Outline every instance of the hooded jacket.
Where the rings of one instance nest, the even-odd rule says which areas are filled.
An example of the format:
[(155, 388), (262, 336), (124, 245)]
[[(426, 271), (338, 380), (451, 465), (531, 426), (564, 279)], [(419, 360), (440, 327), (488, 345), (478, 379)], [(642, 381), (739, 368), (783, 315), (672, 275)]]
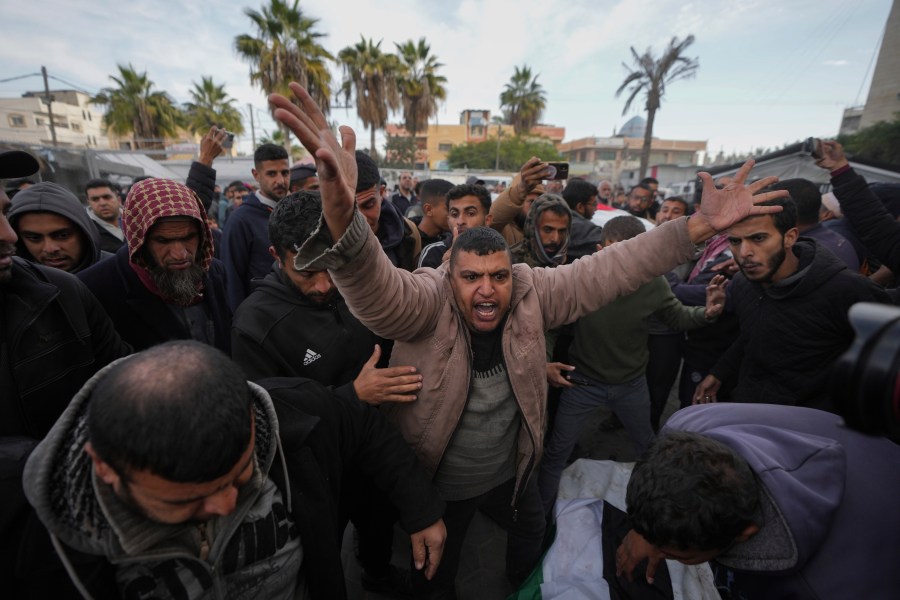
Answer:
[(768, 405), (713, 404), (685, 408), (672, 416), (664, 429), (699, 433), (727, 445), (745, 459), (759, 480), (761, 511), (756, 520), (760, 530), (745, 542), (738, 543), (716, 558), (717, 562), (733, 570), (732, 597), (750, 600), (844, 600), (852, 598), (883, 600), (895, 599), (900, 588), (900, 544), (895, 542), (900, 523), (897, 498), (900, 493), (900, 447), (884, 438), (864, 435), (847, 428), (839, 416), (809, 408)]
[(232, 311), (251, 293), (251, 280), (264, 277), (271, 269), (273, 259), (268, 250), (270, 245), (268, 231), (268, 222), (272, 209), (261, 202), (254, 192), (244, 198), (243, 202), (228, 218), (223, 231), (220, 252), (227, 274), (227, 291), (229, 305)]
[[(89, 267), (109, 255), (101, 251), (99, 233), (83, 206), (73, 194), (58, 184), (46, 182), (33, 185), (17, 194), (7, 215), (11, 225), (18, 234), (19, 228), (18, 222), (23, 214), (35, 212), (49, 212), (64, 217), (73, 223), (81, 233), (82, 249), (81, 262), (69, 272), (77, 273)], [(20, 234), (17, 246), (17, 254), (33, 262), (38, 262), (29, 252)]]
[(725, 384), (737, 383), (731, 398), (736, 401), (807, 406), (836, 412), (836, 407), (829, 394), (828, 381), (824, 375), (835, 361), (850, 345), (855, 335), (847, 316), (848, 308), (858, 302), (890, 303), (890, 298), (878, 285), (851, 271), (832, 254), (812, 239), (801, 237), (792, 249), (799, 260), (797, 272), (766, 288), (760, 283), (748, 281), (740, 272), (731, 282), (733, 308), (739, 319), (741, 333), (710, 372)]
[[(226, 354), (230, 354), (230, 332), (231, 312), (227, 304), (224, 265), (214, 258), (210, 232), (202, 206), (194, 194), (184, 186), (168, 180), (148, 179), (133, 186), (123, 211), (122, 221), (127, 244), (119, 249), (113, 259), (100, 263), (78, 275), (103, 305), (121, 336), (138, 351), (159, 343), (175, 339), (190, 339), (194, 337), (187, 313), (190, 309), (194, 315), (205, 314), (203, 322), (195, 326), (203, 327), (207, 339)], [(153, 282), (142, 250), (148, 232), (157, 221), (165, 217), (187, 217), (197, 222), (200, 233), (200, 241), (195, 259), (205, 272), (196, 295), (188, 307), (178, 306), (162, 297)]]
[(385, 253), (393, 265), (408, 271), (413, 271), (417, 266), (419, 255), (422, 249), (422, 244), (419, 230), (413, 222), (404, 217), (392, 202), (382, 202), (378, 225), (377, 237)]
[[(421, 269), (412, 274), (392, 267), (361, 214), (356, 209), (350, 227), (334, 245), (323, 223), (301, 248), (294, 265), (299, 270), (328, 268), (352, 312), (376, 334), (395, 341), (391, 359), (392, 365), (414, 365), (424, 377), (416, 402), (389, 404), (385, 409), (432, 476), (438, 468), (467, 403), (472, 370), (470, 333), (454, 297), (448, 269)], [(546, 408), (546, 351), (544, 331), (568, 323), (635, 289), (693, 256), (695, 246), (690, 242), (686, 220), (682, 218), (578, 261), (555, 269), (530, 268), (521, 264), (513, 265), (510, 308), (502, 330), (502, 356), (521, 417), (516, 456), (516, 495), (529, 478), (542, 453)]]
[[(544, 194), (534, 201), (526, 219), (523, 229), (523, 239), (509, 248), (513, 263), (523, 263), (531, 267), (554, 267), (565, 263), (570, 238), (572, 217), (571, 212), (566, 202), (561, 197), (554, 194)], [(569, 225), (566, 236), (558, 250), (553, 256), (549, 256), (541, 243), (538, 228), (541, 215), (553, 206), (561, 206), (569, 217)]]
[[(346, 597), (340, 552), (343, 524), (339, 508), (343, 474), (350, 463), (356, 464), (382, 488), (401, 513), (400, 524), (409, 534), (423, 529), (440, 519), (444, 505), (400, 437), (374, 408), (334, 396), (319, 384), (302, 378), (265, 380), (264, 388), (250, 383), (256, 426), (256, 468), (250, 484), (241, 489), (236, 510), (207, 524), (207, 531), (216, 531), (206, 562), (192, 550), (194, 525), (159, 525), (124, 509), (103, 483), (94, 480), (92, 462), (82, 448), (88, 437), (85, 420), (92, 392), (109, 371), (105, 368), (86, 385), (26, 463), (25, 492), (64, 558), (70, 549), (106, 558), (118, 568), (117, 578), (123, 597), (154, 592), (157, 598), (186, 598), (212, 587), (215, 591), (205, 598), (281, 598), (291, 578), (300, 578), (314, 599), (341, 599)], [(302, 566), (284, 551), (298, 535), (302, 549)], [(253, 585), (243, 596), (234, 587), (243, 580)], [(283, 503), (279, 509), (270, 481), (277, 489)], [(244, 557), (255, 551), (253, 562)]]
[(276, 264), (273, 271), (257, 283), (255, 290), (241, 305), (235, 313), (232, 325), (232, 357), (244, 370), (250, 381), (268, 377), (307, 377), (328, 386), (349, 386), (349, 393), (353, 388), (352, 383), (380, 340), (361, 324), (350, 312), (342, 297), (336, 294), (334, 300), (326, 304), (313, 303), (298, 291)]

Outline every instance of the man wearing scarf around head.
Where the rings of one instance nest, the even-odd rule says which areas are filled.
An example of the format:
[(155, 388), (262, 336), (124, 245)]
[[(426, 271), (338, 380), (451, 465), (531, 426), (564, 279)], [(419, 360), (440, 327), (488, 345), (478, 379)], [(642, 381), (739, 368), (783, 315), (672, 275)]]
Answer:
[(182, 184), (162, 179), (146, 179), (131, 187), (122, 215), (122, 224), (127, 243), (112, 257), (78, 274), (103, 305), (121, 336), (138, 351), (163, 342), (176, 339), (192, 339), (212, 345), (230, 355), (230, 329), (231, 313), (226, 302), (224, 265), (213, 257), (213, 246), (204, 208), (194, 192)]

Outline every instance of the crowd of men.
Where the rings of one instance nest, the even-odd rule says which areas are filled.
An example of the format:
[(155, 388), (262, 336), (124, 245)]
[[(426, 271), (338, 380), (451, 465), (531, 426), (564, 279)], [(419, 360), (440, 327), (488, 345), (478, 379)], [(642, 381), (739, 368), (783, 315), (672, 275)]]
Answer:
[[(612, 559), (623, 580), (646, 560), (645, 578), (651, 582), (663, 558), (694, 564), (712, 560), (736, 598), (889, 598), (900, 588), (897, 544), (879, 545), (875, 538), (900, 531), (900, 511), (894, 510), (900, 447), (844, 428), (825, 374), (855, 338), (847, 312), (856, 302), (893, 303), (899, 297), (887, 282), (900, 266), (900, 223), (847, 161), (839, 144), (825, 141), (818, 165), (830, 172), (836, 204), (824, 205), (817, 185), (803, 180), (751, 179), (751, 160), (729, 181), (701, 174), (702, 197), (659, 197), (658, 181), (645, 179), (617, 202), (610, 181), (553, 180), (547, 163), (534, 156), (496, 197), (476, 179), (457, 185), (437, 177), (418, 183), (405, 171), (393, 196), (370, 155), (356, 150), (353, 131), (341, 127), (339, 141), (306, 91), (294, 83), (295, 102), (273, 94), (275, 113), (315, 159), (291, 166), (285, 149), (266, 143), (254, 151), (253, 190), (239, 180), (220, 187), (212, 164), (222, 150), (225, 131), (212, 127), (185, 183), (153, 178), (133, 182), (124, 200), (113, 182), (93, 178), (83, 188), (84, 201), (56, 183), (36, 183), (0, 200), (0, 430), (3, 514), (0, 523), (2, 585), (16, 597), (346, 598), (341, 552), (344, 528), (353, 521), (364, 588), (396, 597), (453, 598), (466, 531), (478, 511), (507, 531), (506, 573), (512, 591), (532, 573), (546, 545), (560, 478), (588, 414), (606, 405), (627, 429), (639, 459), (627, 493), (633, 527)], [(29, 153), (0, 153), (0, 179), (32, 177), (41, 167)], [(410, 569), (391, 564), (396, 524), (410, 536)], [(661, 414), (674, 385), (683, 409), (661, 427)], [(595, 213), (619, 204), (629, 213), (596, 225)]]

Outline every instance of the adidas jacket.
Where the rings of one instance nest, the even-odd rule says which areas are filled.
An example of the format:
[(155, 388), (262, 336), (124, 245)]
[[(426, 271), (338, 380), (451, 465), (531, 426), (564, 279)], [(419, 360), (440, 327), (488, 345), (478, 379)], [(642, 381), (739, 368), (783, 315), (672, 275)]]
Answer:
[(380, 340), (352, 315), (341, 297), (331, 304), (321, 305), (310, 301), (298, 292), (276, 265), (268, 275), (260, 281), (254, 291), (238, 308), (232, 321), (232, 359), (243, 368), (249, 380), (257, 380), (268, 377), (306, 377), (327, 386), (333, 386), (340, 393), (345, 385), (353, 398), (352, 383)]

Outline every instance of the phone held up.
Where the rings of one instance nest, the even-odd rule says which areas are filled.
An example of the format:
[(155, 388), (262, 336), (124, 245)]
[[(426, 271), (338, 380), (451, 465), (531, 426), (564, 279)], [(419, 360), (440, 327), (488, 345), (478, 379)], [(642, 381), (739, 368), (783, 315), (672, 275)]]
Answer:
[(549, 176), (545, 178), (548, 180), (564, 180), (568, 178), (569, 172), (569, 162), (548, 162), (548, 166)]
[(803, 147), (803, 151), (817, 160), (822, 158), (822, 139), (810, 137), (805, 140)]

